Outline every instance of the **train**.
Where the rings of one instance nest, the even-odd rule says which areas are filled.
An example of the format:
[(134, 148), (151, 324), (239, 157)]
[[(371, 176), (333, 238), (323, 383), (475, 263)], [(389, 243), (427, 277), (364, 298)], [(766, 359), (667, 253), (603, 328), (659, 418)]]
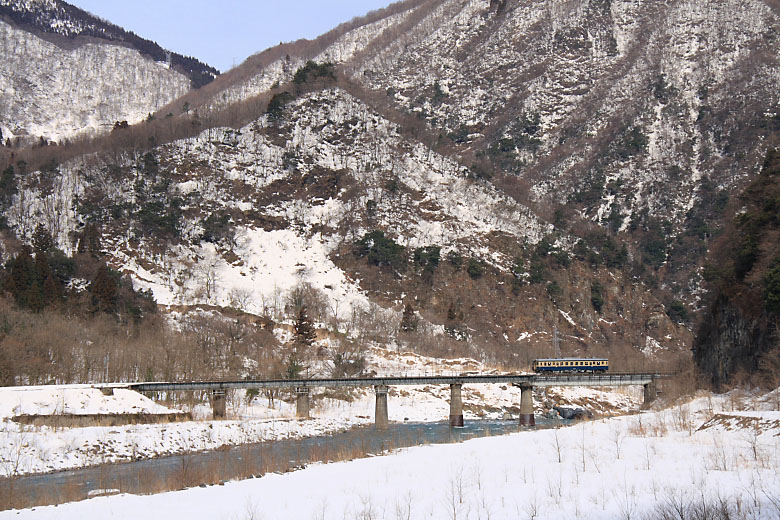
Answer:
[(532, 367), (533, 371), (538, 373), (557, 372), (586, 372), (590, 373), (605, 372), (609, 369), (609, 361), (605, 358), (556, 358), (554, 359), (535, 359), (532, 363)]

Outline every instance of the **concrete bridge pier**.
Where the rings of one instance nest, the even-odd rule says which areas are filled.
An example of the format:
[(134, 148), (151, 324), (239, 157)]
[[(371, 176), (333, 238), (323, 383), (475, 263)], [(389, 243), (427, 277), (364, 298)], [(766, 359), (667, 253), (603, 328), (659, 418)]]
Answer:
[(643, 408), (648, 408), (651, 404), (657, 397), (657, 386), (654, 379), (649, 383), (643, 385)]
[(386, 385), (376, 385), (374, 388), (376, 394), (375, 417), (375, 430), (387, 430), (389, 427), (387, 398), (388, 388)]
[(450, 384), (451, 392), (449, 423), (450, 427), (464, 427), (462, 398), (462, 384)]
[(310, 387), (295, 387), (296, 401), (296, 417), (300, 419), (306, 419), (310, 418)]
[(211, 393), (211, 401), (213, 417), (215, 419), (220, 419), (226, 417), (226, 390), (213, 390)]
[(535, 426), (535, 422), (533, 404), (533, 387), (529, 385), (521, 385), (521, 400), (520, 407), (519, 424), (522, 426)]

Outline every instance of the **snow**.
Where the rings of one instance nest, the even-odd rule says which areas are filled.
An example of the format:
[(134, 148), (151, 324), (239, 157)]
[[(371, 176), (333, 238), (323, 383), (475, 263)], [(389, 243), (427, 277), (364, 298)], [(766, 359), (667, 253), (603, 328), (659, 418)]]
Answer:
[(150, 399), (134, 391), (118, 388), (114, 389), (112, 397), (104, 395), (101, 390), (89, 385), (59, 385), (53, 386), (0, 387), (0, 420), (20, 415), (59, 415), (72, 414), (79, 415), (128, 413), (161, 414), (177, 412), (155, 403)]
[[(694, 423), (703, 422), (714, 399), (702, 398), (664, 410), (579, 424), (563, 429), (521, 432), (501, 437), (475, 439), (459, 444), (427, 446), (398, 450), (386, 456), (320, 465), (285, 474), (267, 474), (261, 478), (148, 496), (118, 495), (61, 505), (0, 513), (0, 518), (58, 519), (131, 518), (247, 519), (254, 518), (447, 518), (540, 519), (577, 518), (593, 519), (644, 518), (659, 504), (677, 500), (688, 506), (698, 500), (723, 501), (739, 509), (739, 518), (766, 520), (777, 518), (780, 487), (780, 437), (773, 431), (758, 436), (755, 445), (746, 444), (740, 431), (696, 431)], [(727, 403), (715, 398), (716, 407)]]
[(0, 123), (5, 137), (24, 136), (35, 139), (41, 136), (57, 141), (84, 133), (104, 133), (117, 121), (137, 122), (190, 90), (190, 80), (178, 72), (160, 67), (156, 62), (125, 46), (105, 43), (83, 43), (72, 49), (61, 47), (0, 20), (0, 55), (4, 56), (0, 63)]
[(560, 314), (564, 317), (569, 324), (575, 327), (576, 327), (576, 324), (569, 314), (564, 311), (559, 309)]
[[(341, 397), (317, 388), (312, 393), (312, 420), (295, 419), (295, 404), (290, 394), (282, 397), (287, 401), (277, 398), (272, 404), (260, 395), (248, 404), (245, 391), (229, 392), (227, 396), (228, 420), (198, 420), (164, 424), (141, 424), (105, 427), (63, 428), (21, 426), (9, 419), (18, 415), (62, 414), (167, 413), (175, 411), (157, 404), (135, 392), (116, 388), (113, 397), (103, 396), (100, 391), (87, 385), (0, 388), (2, 424), (0, 428), (0, 475), (38, 473), (112, 462), (120, 462), (256, 442), (315, 436), (348, 430), (354, 427), (373, 424), (375, 397), (372, 388), (358, 388)], [(412, 353), (373, 348), (367, 354), (367, 366), (379, 376), (445, 375), (471, 372), (498, 373), (475, 360), (467, 358), (444, 360), (422, 356)], [(584, 388), (550, 388), (537, 391), (535, 405), (538, 414), (546, 413), (553, 405), (583, 407), (597, 414), (625, 413), (639, 408), (641, 393), (638, 388), (609, 391)], [(448, 416), (450, 392), (447, 385), (390, 387), (388, 401), (388, 418), (394, 422), (429, 422), (446, 420)], [(507, 415), (515, 415), (519, 412), (520, 389), (509, 385), (480, 385), (464, 385), (462, 393), (466, 421), (482, 418), (500, 419)], [(209, 405), (199, 404), (191, 411), (196, 418), (211, 417)], [(18, 461), (12, 468), (6, 462), (10, 460)]]

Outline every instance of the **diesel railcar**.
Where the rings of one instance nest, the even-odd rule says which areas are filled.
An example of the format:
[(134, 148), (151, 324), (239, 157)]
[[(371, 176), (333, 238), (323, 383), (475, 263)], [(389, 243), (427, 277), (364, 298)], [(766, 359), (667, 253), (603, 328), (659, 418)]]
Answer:
[(603, 372), (607, 371), (609, 367), (609, 363), (608, 359), (602, 358), (557, 358), (555, 359), (537, 359), (533, 361), (532, 366), (533, 370), (538, 373), (553, 372)]

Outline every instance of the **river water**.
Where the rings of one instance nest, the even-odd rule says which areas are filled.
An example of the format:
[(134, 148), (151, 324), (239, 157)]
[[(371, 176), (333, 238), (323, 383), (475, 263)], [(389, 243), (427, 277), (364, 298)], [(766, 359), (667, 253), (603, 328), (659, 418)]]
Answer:
[[(235, 479), (258, 477), (268, 472), (284, 472), (301, 468), (310, 463), (352, 459), (389, 450), (420, 445), (460, 442), (472, 438), (509, 434), (520, 429), (516, 421), (488, 420), (467, 421), (463, 428), (451, 428), (446, 422), (424, 423), (391, 423), (387, 431), (377, 431), (369, 426), (331, 435), (257, 443), (224, 449), (84, 468), (41, 475), (26, 476), (3, 482), (5, 489), (2, 509), (58, 503), (83, 499), (102, 490), (111, 489), (126, 493), (145, 494), (208, 484), (216, 484)], [(546, 428), (567, 423), (568, 421), (537, 418), (537, 428)]]

